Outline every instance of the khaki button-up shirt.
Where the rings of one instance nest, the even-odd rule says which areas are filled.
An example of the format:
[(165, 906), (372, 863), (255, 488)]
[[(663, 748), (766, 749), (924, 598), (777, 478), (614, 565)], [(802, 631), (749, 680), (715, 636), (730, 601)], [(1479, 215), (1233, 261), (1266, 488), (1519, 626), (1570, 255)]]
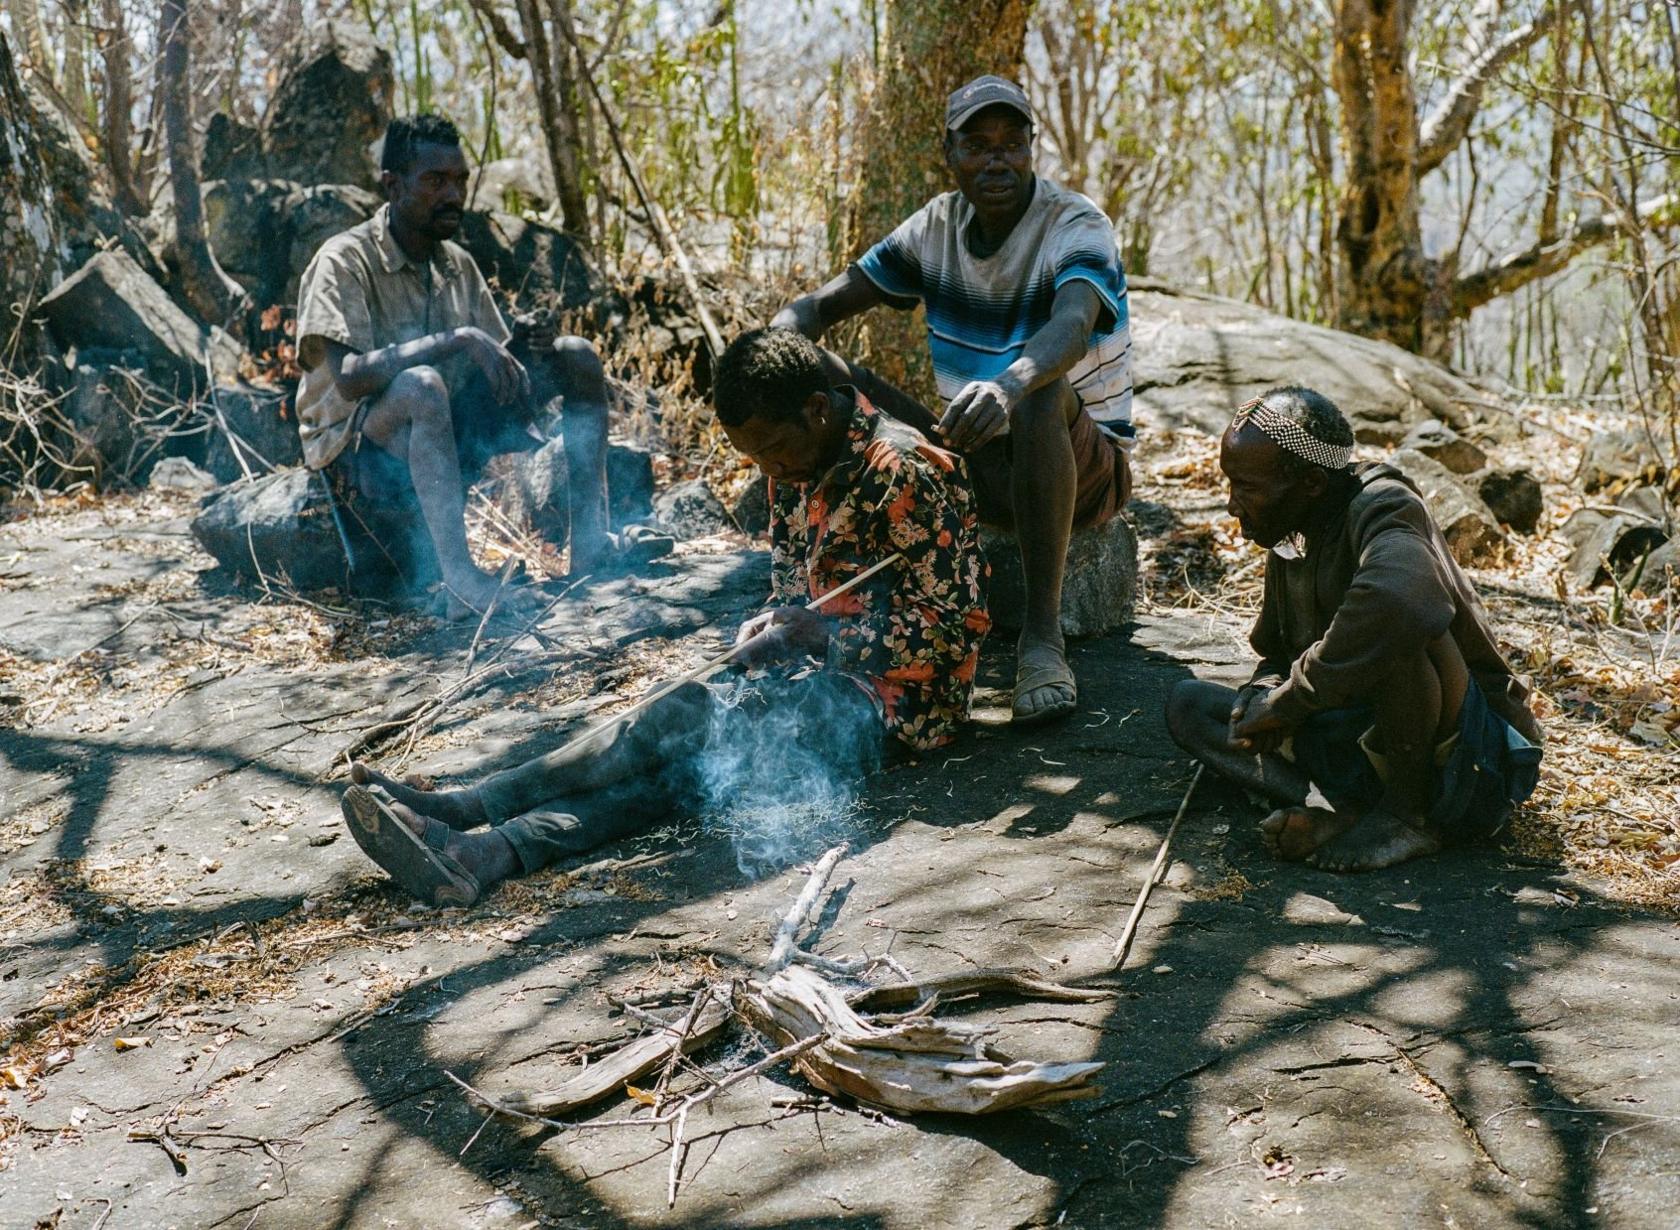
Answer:
[[(339, 393), (325, 360), (325, 341), (337, 342), (356, 352), (368, 352), (462, 326), (475, 326), (504, 344), (510, 334), (473, 259), (462, 247), (446, 240), (438, 244), (431, 261), (422, 267), (404, 253), (390, 232), (388, 204), (368, 220), (328, 240), (313, 257), (301, 280), (297, 327), (300, 365), (305, 373), (297, 395), (299, 427), (305, 463), (316, 470), (327, 466), (347, 445), (356, 404)], [(451, 392), (458, 391), (473, 368), (464, 354), (443, 362), (439, 370)]]

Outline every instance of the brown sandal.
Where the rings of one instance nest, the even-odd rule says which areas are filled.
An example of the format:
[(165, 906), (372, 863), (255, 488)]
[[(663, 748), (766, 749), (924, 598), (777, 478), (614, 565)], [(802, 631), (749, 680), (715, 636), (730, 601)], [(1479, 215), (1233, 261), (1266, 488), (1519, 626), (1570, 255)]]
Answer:
[(416, 835), (396, 816), (378, 788), (351, 785), (345, 792), (340, 806), (353, 838), (367, 856), (416, 899), (435, 907), (474, 905), (482, 893), (482, 887), (475, 877), (442, 850), (452, 830), (439, 821), (425, 816), (424, 838)]

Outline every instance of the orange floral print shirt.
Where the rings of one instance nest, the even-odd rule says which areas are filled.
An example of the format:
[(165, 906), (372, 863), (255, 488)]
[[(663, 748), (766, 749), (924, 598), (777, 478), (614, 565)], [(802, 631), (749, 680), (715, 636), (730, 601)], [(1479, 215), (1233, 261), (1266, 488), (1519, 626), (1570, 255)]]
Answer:
[(820, 479), (810, 484), (771, 483), (772, 605), (800, 605), (831, 591), (896, 550), (905, 559), (822, 609), (839, 624), (830, 646), (830, 665), (859, 679), (875, 697), (888, 733), (919, 750), (947, 744), (968, 712), (981, 642), (990, 627), (983, 589), (989, 570), (978, 544), (978, 516), (963, 459), (933, 445), (915, 429), (884, 416), (854, 389), (855, 406), (841, 459)]

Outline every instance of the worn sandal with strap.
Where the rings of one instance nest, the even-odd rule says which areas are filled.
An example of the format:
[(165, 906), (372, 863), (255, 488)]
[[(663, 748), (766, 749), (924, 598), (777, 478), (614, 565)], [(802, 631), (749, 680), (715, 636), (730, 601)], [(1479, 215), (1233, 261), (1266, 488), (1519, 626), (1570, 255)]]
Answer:
[(352, 785), (345, 792), (340, 806), (353, 838), (368, 857), (390, 875), (403, 889), (422, 902), (437, 907), (474, 905), (482, 893), (482, 886), (474, 876), (443, 851), (452, 830), (439, 821), (425, 816), (424, 838), (415, 834), (392, 810), (388, 801), (377, 788)]
[[(1018, 725), (1033, 725), (1071, 714), (1077, 707), (1077, 684), (1071, 669), (1064, 657), (1042, 647), (1036, 647), (1025, 652), (1019, 657), (1012, 706), (1013, 722)], [(1030, 710), (1023, 709), (1023, 699), (1037, 690), (1060, 686), (1065, 694), (1061, 700)]]

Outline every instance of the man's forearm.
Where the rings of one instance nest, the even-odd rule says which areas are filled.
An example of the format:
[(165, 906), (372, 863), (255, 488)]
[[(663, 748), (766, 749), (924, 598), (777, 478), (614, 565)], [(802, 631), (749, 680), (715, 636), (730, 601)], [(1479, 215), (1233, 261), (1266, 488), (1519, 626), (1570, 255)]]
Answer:
[(347, 400), (353, 401), (379, 393), (400, 373), (413, 367), (435, 365), (460, 352), (465, 342), (465, 330), (455, 329), (362, 353), (348, 353), (341, 362), (335, 382), (339, 393)]
[(1091, 325), (1076, 315), (1059, 313), (1027, 341), (1020, 356), (1001, 373), (999, 382), (1014, 391), (1018, 400), (1052, 383), (1063, 376), (1088, 353)]

